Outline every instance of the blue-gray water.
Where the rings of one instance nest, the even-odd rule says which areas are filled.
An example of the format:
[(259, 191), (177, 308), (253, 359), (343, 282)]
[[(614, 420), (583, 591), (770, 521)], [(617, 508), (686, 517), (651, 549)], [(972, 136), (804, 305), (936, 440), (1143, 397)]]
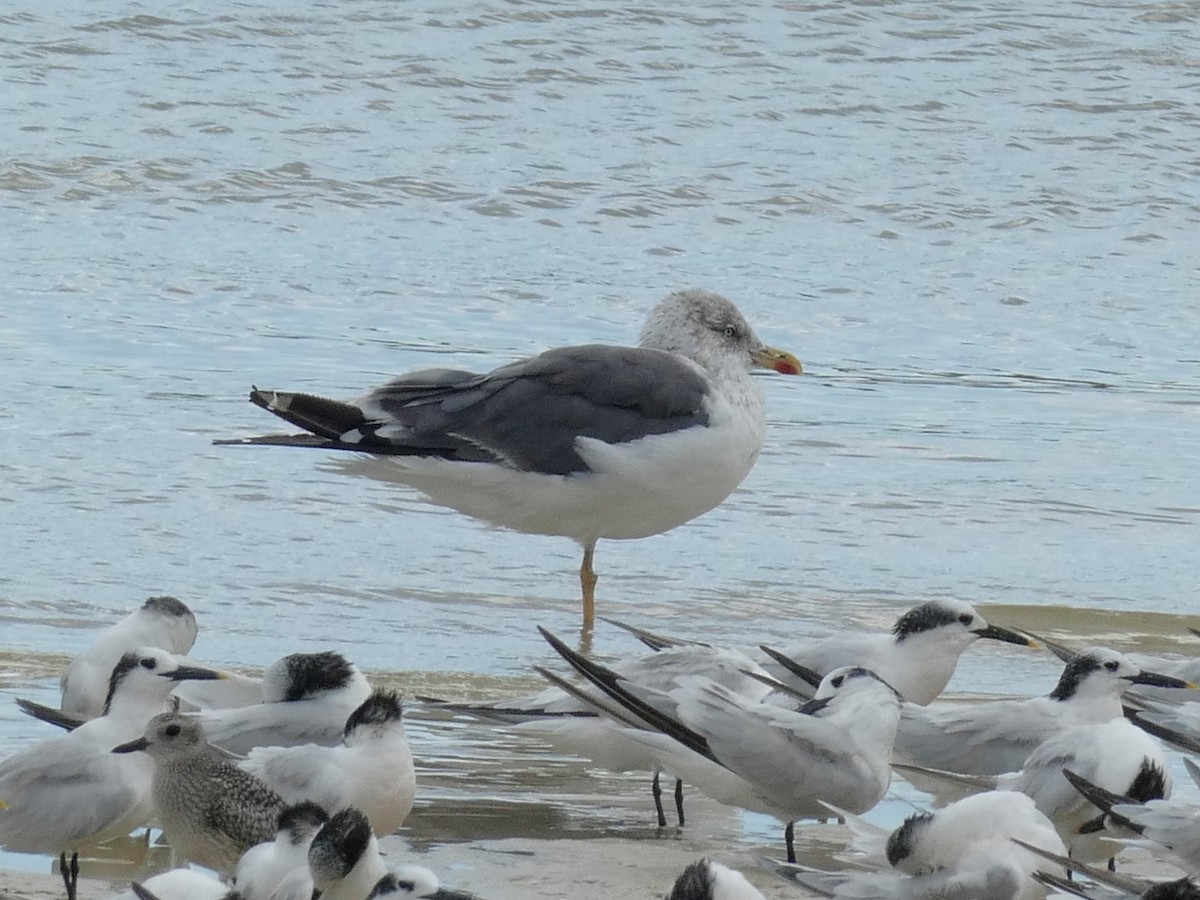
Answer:
[[(802, 357), (807, 376), (763, 379), (770, 415), (766, 449), (742, 490), (709, 516), (660, 537), (598, 547), (599, 611), (669, 632), (767, 639), (851, 623), (883, 628), (907, 605), (930, 596), (955, 596), (1070, 637), (1170, 646), (1197, 604), (1198, 226), (1200, 219), (1200, 8), (1179, 2), (690, 4), (624, 7), (585, 2), (215, 3), (170, 8), (108, 0), (35, 5), (19, 1), (0, 14), (0, 224), (0, 372), (4, 372), (0, 445), (0, 598), (6, 690), (51, 698), (58, 660), (150, 593), (175, 593), (195, 608), (204, 629), (195, 654), (222, 665), (260, 666), (286, 651), (340, 647), (372, 673), (487, 685), (551, 660), (532, 624), (570, 633), (578, 622), (577, 548), (567, 540), (497, 533), (311, 452), (212, 447), (211, 439), (273, 430), (274, 421), (244, 401), (250, 383), (350, 397), (407, 368), (443, 364), (485, 368), (559, 343), (632, 340), (647, 309), (669, 289), (701, 284), (732, 296), (765, 339)], [(1043, 691), (1056, 668), (1048, 659), (994, 650), (967, 657), (954, 688), (1000, 692)], [(0, 752), (23, 746), (39, 731), (0, 703)], [(431, 755), (452, 752), (453, 738), (430, 729)], [(600, 632), (600, 652), (632, 646)]]

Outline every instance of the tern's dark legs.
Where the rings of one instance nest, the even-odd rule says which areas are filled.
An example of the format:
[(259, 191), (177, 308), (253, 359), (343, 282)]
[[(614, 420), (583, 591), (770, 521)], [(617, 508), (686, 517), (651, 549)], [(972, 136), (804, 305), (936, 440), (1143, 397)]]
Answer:
[(656, 771), (652, 783), (652, 794), (654, 799), (658, 823), (658, 827), (662, 828), (667, 826), (667, 822), (661, 799), (662, 795), (662, 790), (660, 782), (660, 773)]
[(685, 826), (685, 819), (683, 805), (683, 783), (681, 779), (676, 779), (674, 791), (674, 797), (679, 827)]
[(65, 852), (60, 854), (60, 873), (62, 877), (68, 900), (76, 900), (77, 884), (79, 872), (78, 853), (72, 853), (69, 864)]
[(789, 822), (785, 829), (785, 839), (787, 854), (787, 862), (791, 864), (796, 864), (796, 857), (794, 847), (794, 822)]

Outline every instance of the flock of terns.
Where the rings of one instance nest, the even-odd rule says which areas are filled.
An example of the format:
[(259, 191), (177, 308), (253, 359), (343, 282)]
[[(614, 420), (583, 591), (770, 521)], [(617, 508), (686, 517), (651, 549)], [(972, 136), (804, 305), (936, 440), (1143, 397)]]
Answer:
[[(847, 633), (775, 647), (722, 647), (679, 640), (606, 619), (650, 648), (606, 666), (578, 652), (545, 629), (541, 633), (579, 678), (538, 666), (551, 685), (537, 694), (472, 704), (428, 698), (413, 701), (428, 710), (514, 729), (613, 770), (651, 772), (659, 826), (667, 825), (659, 775), (674, 776), (677, 824), (685, 826), (684, 784), (726, 805), (770, 814), (785, 825), (787, 861), (764, 859), (761, 864), (811, 894), (849, 898), (1021, 900), (1046, 896), (1200, 898), (1200, 804), (1171, 800), (1173, 753), (1200, 785), (1200, 710), (1195, 694), (1200, 657), (1144, 658), (1096, 646), (1079, 651), (987, 622), (965, 602), (938, 599), (908, 610), (887, 633)], [(397, 694), (371, 685), (354, 664), (336, 651), (288, 654), (253, 679), (200, 664), (187, 656), (198, 633), (194, 614), (178, 599), (154, 596), (99, 636), (63, 673), (58, 708), (18, 700), (23, 711), (59, 730), (0, 762), (0, 845), (12, 851), (58, 855), (68, 898), (78, 895), (79, 850), (154, 824), (182, 866), (154, 876), (110, 900), (384, 900), (401, 897), (479, 900), (475, 895), (443, 887), (434, 872), (382, 856), (377, 839), (402, 827), (418, 787)], [(1048, 694), (1020, 699), (938, 700), (964, 651), (981, 639), (1035, 648), (1044, 643), (1064, 660), (1061, 675)], [(835, 817), (852, 827), (843, 871), (824, 871), (795, 863), (793, 822)], [(763, 900), (742, 873), (704, 858), (681, 873), (667, 900)], [(883, 799), (896, 772), (933, 797), (931, 810), (918, 810), (889, 833), (860, 818)], [(1115, 860), (1126, 843), (1149, 849), (1178, 875), (1146, 882), (1117, 871)]]
[[(527, 732), (612, 770), (650, 772), (658, 824), (666, 827), (661, 775), (674, 777), (675, 817), (685, 826), (685, 784), (726, 805), (773, 815), (784, 825), (786, 860), (761, 863), (811, 895), (922, 900), (1022, 900), (1047, 896), (1200, 898), (1200, 806), (1171, 799), (1173, 754), (1200, 753), (1199, 658), (1140, 658), (1098, 646), (1076, 650), (987, 622), (965, 602), (936, 600), (911, 608), (885, 634), (841, 634), (774, 647), (725, 647), (681, 640), (610, 620), (649, 648), (606, 666), (541, 629), (567, 669), (536, 668), (551, 684), (537, 695), (470, 704), (420, 697), (423, 706)], [(23, 710), (59, 730), (0, 762), (0, 845), (12, 851), (57, 854), (69, 899), (78, 894), (79, 850), (148, 825), (160, 828), (180, 867), (154, 876), (118, 896), (155, 900), (365, 900), (474, 897), (441, 886), (435, 873), (381, 856), (378, 838), (400, 828), (413, 805), (417, 782), (396, 693), (376, 688), (339, 652), (288, 654), (255, 679), (222, 672), (187, 658), (198, 631), (192, 611), (174, 598), (154, 597), (101, 634), (64, 672), (58, 709), (20, 701)], [(761, 342), (731, 302), (708, 290), (672, 293), (652, 311), (636, 347), (564, 346), (486, 373), (431, 368), (400, 377), (354, 402), (254, 388), (251, 401), (305, 431), (222, 442), (356, 451), (387, 458), (396, 479), (473, 518), (528, 533), (569, 536), (584, 548), (580, 577), (585, 635), (595, 626), (596, 541), (642, 537), (678, 526), (721, 503), (747, 475), (763, 444), (765, 415), (752, 367), (799, 375), (799, 360)], [(1058, 681), (1044, 697), (939, 702), (962, 654), (980, 639), (1055, 651), (1064, 664)], [(738, 871), (704, 858), (680, 873), (668, 900), (762, 900), (763, 895)], [(850, 824), (843, 871), (822, 871), (796, 863), (794, 822), (833, 817)], [(895, 772), (934, 797), (890, 833), (860, 818), (884, 799)], [(1116, 870), (1117, 853), (1129, 842), (1149, 849), (1176, 876), (1145, 883)], [(1185, 755), (1182, 764), (1200, 785), (1200, 767)]]

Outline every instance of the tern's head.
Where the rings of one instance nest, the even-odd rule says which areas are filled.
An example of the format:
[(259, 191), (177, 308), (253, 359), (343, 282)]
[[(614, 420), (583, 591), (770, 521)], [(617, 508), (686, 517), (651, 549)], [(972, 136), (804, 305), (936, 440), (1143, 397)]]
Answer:
[(916, 851), (923, 837), (933, 823), (934, 814), (927, 812), (919, 812), (909, 816), (904, 822), (891, 833), (886, 843), (886, 857), (890, 865), (909, 874), (924, 874), (925, 867), (921, 866), (914, 867), (912, 863), (916, 856)]
[(847, 696), (857, 692), (867, 691), (893, 695), (899, 703), (899, 694), (890, 685), (871, 670), (860, 666), (844, 666), (832, 670), (824, 676), (814, 696), (816, 700), (830, 699)]
[(144, 635), (143, 639), (152, 640), (174, 653), (188, 653), (197, 638), (198, 626), (194, 615), (186, 604), (172, 596), (151, 596), (128, 617)]
[(146, 646), (123, 654), (114, 667), (109, 680), (109, 687), (104, 706), (104, 713), (110, 712), (115, 702), (120, 703), (129, 697), (138, 703), (152, 703), (164, 701), (178, 682), (185, 680), (209, 680), (225, 678), (224, 674), (216, 670), (183, 663), (169, 652), (158, 648)]
[(688, 865), (678, 877), (666, 900), (734, 900), (740, 897), (759, 896), (741, 873), (704, 857)]
[(376, 883), (366, 900), (402, 900), (402, 898), (426, 898), (426, 900), (479, 900), (474, 895), (441, 888), (437, 876), (430, 870), (422, 866), (410, 865), (401, 865), (393, 868)]
[(1190, 877), (1184, 877), (1173, 881), (1159, 882), (1140, 895), (1144, 900), (1200, 900), (1200, 888)]
[(954, 647), (959, 654), (978, 639), (990, 639), (1027, 646), (1032, 644), (1031, 639), (1005, 628), (988, 624), (971, 605), (961, 601), (946, 599), (941, 599), (928, 602), (912, 608), (898, 619), (892, 629), (897, 643), (920, 644), (922, 651), (928, 645), (940, 644), (948, 648)]
[(401, 703), (397, 692), (384, 689), (375, 689), (370, 696), (351, 713), (346, 722), (343, 732), (343, 741), (349, 743), (356, 737), (366, 738), (379, 737), (398, 726), (402, 726), (402, 712)]
[(167, 712), (155, 716), (148, 721), (144, 736), (113, 748), (113, 753), (124, 753), (143, 751), (158, 760), (186, 755), (207, 747), (208, 743), (198, 719), (173, 712)]
[(277, 822), (277, 833), (294, 846), (309, 844), (312, 838), (329, 819), (327, 812), (319, 805), (311, 801), (304, 801), (286, 807), (280, 812)]
[(1054, 700), (1067, 701), (1091, 698), (1117, 698), (1129, 685), (1138, 684), (1174, 688), (1185, 688), (1191, 685), (1180, 679), (1142, 670), (1121, 653), (1104, 647), (1092, 647), (1078, 653), (1067, 662), (1057, 684), (1049, 696)]
[(366, 816), (359, 810), (351, 807), (337, 812), (323, 825), (314, 838), (308, 852), (308, 860), (315, 890), (323, 891), (345, 879), (364, 857), (372, 853), (378, 853), (378, 845)]
[(288, 655), (271, 664), (264, 673), (262, 687), (264, 702), (289, 702), (310, 699), (316, 696), (346, 688), (361, 676), (356, 667), (338, 652), (329, 651), (311, 654), (301, 653)]
[(746, 370), (753, 367), (768, 368), (786, 374), (801, 374), (801, 364), (792, 354), (764, 345), (732, 302), (712, 291), (700, 289), (689, 289), (674, 292), (658, 303), (651, 312), (641, 333), (639, 346), (677, 353), (692, 360), (710, 372), (739, 367)]

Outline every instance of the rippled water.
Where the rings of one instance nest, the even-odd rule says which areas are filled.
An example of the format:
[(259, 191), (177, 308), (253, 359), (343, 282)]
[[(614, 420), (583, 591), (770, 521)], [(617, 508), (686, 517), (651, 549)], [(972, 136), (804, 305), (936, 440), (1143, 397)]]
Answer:
[[(501, 688), (549, 658), (531, 623), (569, 633), (577, 625), (577, 549), (569, 541), (493, 532), (313, 453), (211, 447), (211, 440), (272, 427), (244, 398), (250, 382), (349, 397), (406, 368), (439, 364), (484, 368), (558, 343), (631, 340), (651, 303), (676, 286), (705, 285), (733, 296), (766, 340), (796, 351), (810, 374), (763, 380), (771, 415), (766, 450), (743, 490), (707, 517), (655, 539), (599, 545), (599, 610), (671, 632), (772, 638), (845, 623), (882, 628), (916, 599), (953, 595), (1069, 636), (1170, 646), (1197, 605), (1197, 224), (1200, 219), (1197, 7), (1177, 2), (701, 4), (621, 7), (569, 2), (232, 4), (164, 8), (102, 1), (9, 6), (0, 18), (0, 104), (7, 127), (0, 157), (0, 371), (5, 375), (0, 440), (0, 622), (10, 660), (0, 686), (50, 697), (56, 663), (149, 593), (175, 593), (197, 609), (204, 631), (196, 653), (223, 665), (260, 666), (284, 651), (339, 646), (380, 677)], [(970, 658), (954, 687), (999, 692), (1042, 690), (1054, 675), (1052, 662), (993, 650)], [(24, 745), (35, 732), (0, 705), (0, 751)], [(427, 756), (453, 758), (458, 737), (430, 726)], [(548, 774), (513, 793), (556, 791)], [(628, 643), (599, 634), (597, 650), (620, 653)]]

